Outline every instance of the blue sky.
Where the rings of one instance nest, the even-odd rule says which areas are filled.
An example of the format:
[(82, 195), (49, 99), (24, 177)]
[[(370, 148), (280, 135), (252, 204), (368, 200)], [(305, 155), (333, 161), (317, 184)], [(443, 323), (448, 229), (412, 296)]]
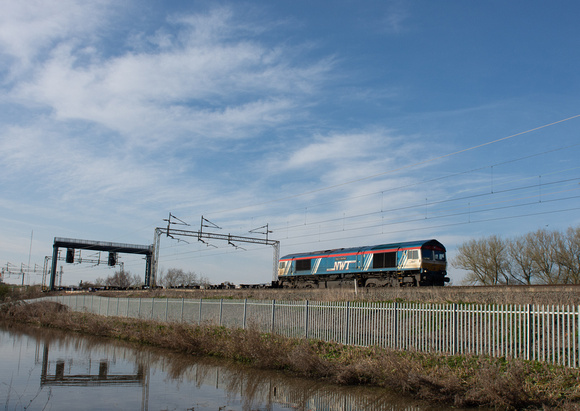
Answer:
[[(198, 229), (202, 215), (223, 228), (214, 232), (247, 236), (249, 230), (269, 224), (272, 239), (281, 240), (281, 253), (434, 238), (445, 244), (451, 257), (462, 242), (496, 233), (506, 239), (545, 227), (562, 230), (579, 224), (580, 32), (577, 22), (580, 6), (577, 1), (443, 1), (235, 1), (78, 1), (74, 0), (4, 1), (0, 21), (0, 267), (42, 266), (55, 237), (151, 245), (156, 227), (171, 213)], [(160, 269), (181, 268), (206, 276), (211, 282), (257, 283), (271, 280), (272, 249), (261, 245), (241, 245), (245, 251), (215, 240), (210, 246), (191, 240), (189, 244), (163, 237), (161, 241)], [(63, 284), (76, 284), (112, 274), (111, 268), (64, 264)], [(142, 276), (145, 263), (138, 256), (120, 255), (126, 270)], [(453, 284), (460, 284), (463, 273), (449, 269)], [(41, 274), (28, 275), (26, 283), (40, 283)], [(17, 283), (22, 279), (12, 275), (4, 280)]]

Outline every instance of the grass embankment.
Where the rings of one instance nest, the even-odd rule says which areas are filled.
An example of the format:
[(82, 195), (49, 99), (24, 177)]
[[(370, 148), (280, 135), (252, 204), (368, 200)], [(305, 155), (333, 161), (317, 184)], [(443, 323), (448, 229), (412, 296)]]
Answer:
[(355, 292), (354, 288), (316, 289), (254, 289), (220, 290), (195, 290), (161, 289), (138, 291), (98, 291), (96, 295), (112, 297), (124, 297), (206, 299), (254, 299), (263, 300), (324, 301), (391, 302), (395, 301), (419, 303), (511, 304), (518, 305), (534, 304), (539, 305), (567, 305), (576, 306), (580, 305), (580, 285), (555, 285), (542, 287), (524, 286), (492, 286), (470, 287), (440, 287), (360, 288)]
[(5, 304), (0, 310), (0, 320), (6, 324), (25, 323), (136, 342), (200, 356), (214, 356), (233, 360), (266, 369), (284, 370), (303, 377), (322, 379), (332, 383), (377, 386), (435, 403), (459, 406), (490, 406), (502, 409), (543, 408), (580, 409), (580, 371), (531, 362), (468, 356), (449, 356), (398, 352), (375, 347), (367, 348), (345, 346), (341, 344), (292, 339), (250, 330), (230, 329), (212, 326), (196, 326), (174, 323), (166, 323), (100, 316), (70, 311), (60, 304), (45, 302), (26, 304)]

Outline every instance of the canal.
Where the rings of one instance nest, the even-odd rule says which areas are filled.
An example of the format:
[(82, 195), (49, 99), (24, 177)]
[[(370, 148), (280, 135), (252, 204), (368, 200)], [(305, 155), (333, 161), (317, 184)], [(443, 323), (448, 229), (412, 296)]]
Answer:
[(281, 372), (257, 370), (223, 361), (189, 356), (115, 341), (64, 333), (55, 330), (26, 327), (5, 327), (0, 324), (0, 406), (7, 410), (160, 410), (270, 410), (400, 410), (410, 411), (443, 410), (448, 408), (434, 407), (401, 397), (381, 389), (362, 387), (345, 387), (291, 377)]

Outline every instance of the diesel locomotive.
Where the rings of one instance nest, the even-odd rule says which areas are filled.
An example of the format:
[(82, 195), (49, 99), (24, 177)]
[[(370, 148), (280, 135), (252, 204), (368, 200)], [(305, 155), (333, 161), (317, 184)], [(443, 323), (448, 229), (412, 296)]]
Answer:
[(278, 286), (288, 288), (319, 288), (352, 287), (355, 283), (359, 287), (439, 286), (443, 286), (449, 279), (446, 275), (446, 249), (440, 242), (434, 239), (405, 242), (359, 247), (334, 249), (314, 252), (290, 254), (280, 258), (278, 268)]

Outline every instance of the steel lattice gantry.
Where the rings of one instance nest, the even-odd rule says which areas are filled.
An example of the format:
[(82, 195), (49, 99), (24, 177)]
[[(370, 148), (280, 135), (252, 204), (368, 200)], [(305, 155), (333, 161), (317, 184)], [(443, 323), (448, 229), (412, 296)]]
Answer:
[(269, 245), (273, 247), (273, 262), (272, 281), (277, 280), (277, 272), (280, 249), (280, 241), (266, 238), (259, 238), (242, 236), (227, 234), (214, 233), (199, 231), (194, 231), (170, 228), (170, 222), (168, 228), (163, 228), (157, 227), (155, 231), (154, 248), (156, 254), (153, 263), (151, 285), (155, 285), (157, 270), (157, 266), (159, 258), (160, 238), (163, 233), (172, 238), (181, 237), (192, 237), (197, 238), (200, 242), (203, 239), (211, 239), (227, 241), (229, 244), (240, 243), (251, 243), (256, 244)]
[(53, 246), (52, 267), (50, 275), (50, 283), (49, 288), (51, 291), (55, 290), (55, 282), (59, 248), (65, 248), (80, 249), (118, 253), (141, 254), (146, 256), (145, 286), (150, 286), (153, 251), (154, 245), (138, 245), (119, 243), (96, 241), (55, 237)]

